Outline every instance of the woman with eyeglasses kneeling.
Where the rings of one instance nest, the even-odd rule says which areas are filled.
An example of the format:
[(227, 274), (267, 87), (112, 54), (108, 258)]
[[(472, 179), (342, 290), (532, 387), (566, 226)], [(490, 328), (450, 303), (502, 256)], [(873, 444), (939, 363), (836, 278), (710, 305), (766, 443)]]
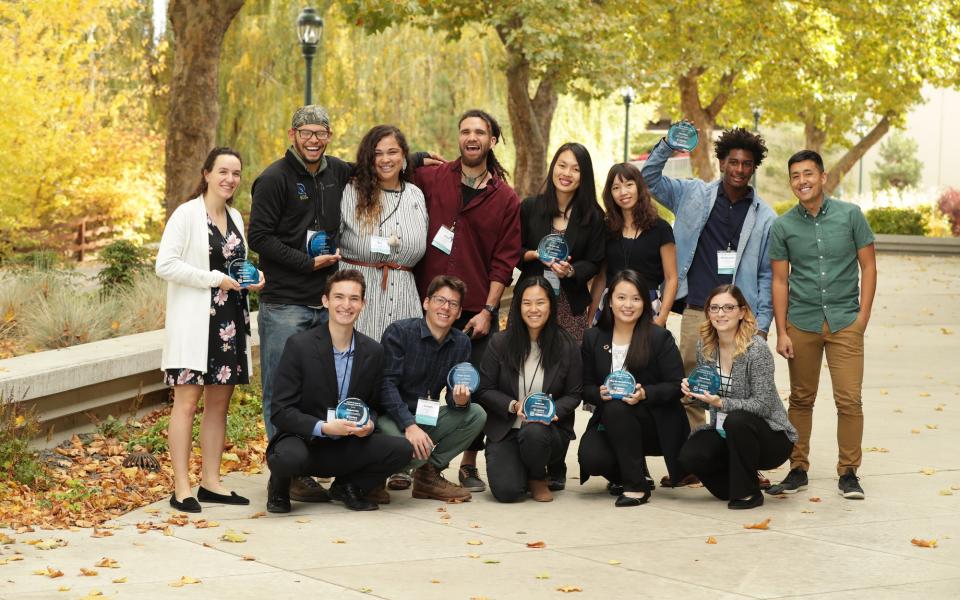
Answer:
[(581, 359), (575, 340), (558, 325), (556, 297), (549, 282), (543, 276), (531, 276), (516, 285), (510, 310), (509, 327), (491, 338), (481, 364), (477, 402), (486, 410), (487, 418), (484, 432), (488, 438), (485, 453), (490, 491), (499, 502), (515, 502), (529, 492), (535, 501), (548, 502), (554, 498), (547, 482), (547, 465), (563, 462), (570, 440), (574, 439), (574, 413), (581, 400)]
[[(715, 497), (727, 501), (729, 509), (749, 509), (763, 505), (763, 498), (756, 475), (757, 471), (778, 467), (788, 458), (797, 439), (797, 432), (790, 422), (775, 385), (773, 356), (765, 340), (757, 334), (756, 319), (741, 291), (736, 286), (727, 284), (715, 288), (705, 302), (706, 321), (702, 324), (697, 349), (697, 368), (682, 383), (682, 392), (709, 410), (710, 422), (696, 431), (688, 440), (681, 451), (681, 463), (694, 474)], [(715, 392), (707, 388), (718, 387)]]
[[(647, 455), (663, 455), (671, 479), (679, 481), (687, 474), (678, 460), (679, 451), (689, 432), (689, 424), (681, 403), (680, 383), (684, 373), (680, 353), (669, 330), (654, 325), (652, 304), (646, 284), (635, 270), (623, 269), (609, 283), (609, 300), (604, 308), (597, 326), (586, 332), (582, 348), (584, 402), (595, 405), (596, 409), (580, 442), (579, 455), (582, 484), (592, 475), (602, 475), (613, 485), (607, 487), (618, 497), (614, 505), (619, 507), (636, 506), (647, 503), (652, 493), (652, 480), (647, 478), (645, 459)], [(612, 372), (619, 380), (616, 386), (608, 377)], [(630, 382), (629, 388), (619, 388), (624, 379)]]

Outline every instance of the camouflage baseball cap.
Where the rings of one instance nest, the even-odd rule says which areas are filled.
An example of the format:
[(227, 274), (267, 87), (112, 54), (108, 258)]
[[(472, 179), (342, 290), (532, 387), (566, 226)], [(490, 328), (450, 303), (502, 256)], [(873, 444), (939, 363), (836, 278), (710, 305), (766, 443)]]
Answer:
[(305, 125), (322, 125), (329, 129), (330, 125), (329, 115), (326, 109), (319, 105), (307, 105), (299, 108), (293, 115), (291, 128), (297, 129)]

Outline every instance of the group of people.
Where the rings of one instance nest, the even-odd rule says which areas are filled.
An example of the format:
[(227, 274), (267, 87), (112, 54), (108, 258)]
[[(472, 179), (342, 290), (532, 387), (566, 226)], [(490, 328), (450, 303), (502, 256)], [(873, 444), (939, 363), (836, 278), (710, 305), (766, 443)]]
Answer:
[[(763, 505), (764, 471), (790, 460), (790, 472), (770, 493), (793, 493), (806, 486), (812, 413), (824, 351), (830, 368), (838, 414), (838, 490), (846, 498), (864, 498), (856, 473), (861, 461), (863, 340), (877, 282), (872, 233), (857, 206), (826, 197), (824, 164), (817, 153), (803, 150), (790, 158), (787, 170), (798, 205), (779, 219), (749, 184), (767, 153), (762, 137), (740, 128), (723, 131), (714, 146), (722, 177), (712, 182), (664, 177), (664, 166), (676, 149), (661, 139), (640, 170), (628, 162), (610, 168), (598, 204), (591, 154), (578, 142), (558, 147), (539, 195), (520, 201), (493, 151), (503, 135), (494, 116), (470, 109), (458, 119), (460, 158), (448, 162), (428, 153), (412, 153), (400, 129), (380, 124), (364, 135), (352, 164), (325, 154), (333, 132), (327, 110), (313, 104), (296, 110), (287, 134), (291, 147), (253, 182), (249, 235), (231, 202), (243, 168), (238, 153), (215, 147), (204, 162), (197, 192), (173, 213), (164, 231), (155, 269), (169, 284), (162, 370), (175, 395), (169, 435), (175, 487), (169, 503), (180, 511), (201, 512), (201, 502), (249, 504), (218, 480), (227, 406), (234, 386), (251, 380), (248, 290), (260, 291), (258, 322), (264, 421), (269, 439), (267, 511), (290, 512), (292, 502), (340, 502), (352, 510), (373, 510), (390, 501), (390, 491), (411, 488), (413, 497), (463, 502), (486, 489), (500, 502), (548, 501), (567, 484), (567, 454), (578, 406), (591, 413), (578, 450), (580, 481), (602, 475), (617, 507), (644, 505), (655, 487), (646, 457), (662, 455), (668, 471), (660, 486), (677, 487), (699, 482), (735, 510)], [(774, 360), (765, 337), (776, 320), (778, 352), (788, 359), (791, 383), (788, 413), (774, 384)], [(203, 414), (200, 429), (203, 470), (195, 497), (189, 479), (193, 419), (202, 394)], [(246, 257), (248, 245), (259, 257), (259, 280), (239, 285), (228, 264)], [(550, 396), (555, 410), (551, 421), (527, 417), (524, 401), (536, 393)], [(537, 247), (547, 235), (563, 236), (568, 256), (545, 259)], [(463, 362), (476, 366), (479, 376), (475, 386), (448, 380), (449, 371)], [(627, 371), (637, 384), (621, 395), (606, 387), (610, 373)], [(503, 292), (514, 282), (514, 268), (520, 269), (503, 332), (499, 312)], [(355, 419), (338, 418), (338, 405), (360, 399), (367, 413)], [(720, 385), (707, 390), (686, 379), (694, 370), (711, 372)], [(682, 314), (679, 346), (665, 326), (670, 311)], [(672, 226), (659, 216), (653, 198), (676, 216)], [(478, 451), (486, 453), (486, 483), (476, 467)], [(456, 483), (442, 474), (460, 456)], [(318, 234), (329, 242), (321, 253), (310, 251)], [(314, 478), (333, 478), (328, 489)]]

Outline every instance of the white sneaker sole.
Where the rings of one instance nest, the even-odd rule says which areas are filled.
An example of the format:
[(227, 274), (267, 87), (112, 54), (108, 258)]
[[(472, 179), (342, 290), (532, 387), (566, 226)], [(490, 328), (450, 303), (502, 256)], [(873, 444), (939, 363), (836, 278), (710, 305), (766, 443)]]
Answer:
[(842, 490), (838, 490), (838, 494), (842, 496), (843, 498), (848, 499), (857, 499), (861, 500), (865, 498), (865, 492), (858, 492), (854, 491), (850, 492), (843, 492)]

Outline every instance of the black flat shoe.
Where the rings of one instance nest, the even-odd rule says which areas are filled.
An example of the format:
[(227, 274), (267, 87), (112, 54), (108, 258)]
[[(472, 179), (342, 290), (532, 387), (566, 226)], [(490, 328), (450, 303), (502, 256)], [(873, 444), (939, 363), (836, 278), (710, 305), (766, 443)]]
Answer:
[(200, 502), (217, 503), (235, 505), (250, 505), (249, 499), (238, 495), (232, 490), (229, 495), (225, 495), (212, 492), (200, 486), (197, 494), (197, 498)]
[(196, 498), (192, 497), (188, 497), (181, 501), (177, 501), (175, 493), (173, 493), (170, 498), (169, 504), (175, 509), (182, 512), (197, 513), (201, 512), (202, 508)]
[(622, 484), (612, 482), (608, 482), (606, 486), (608, 493), (612, 496), (619, 496), (623, 494), (624, 489)]
[(739, 510), (756, 508), (764, 504), (763, 493), (756, 493), (745, 499), (736, 499), (728, 501), (728, 509)]
[(615, 507), (630, 507), (645, 504), (649, 501), (651, 494), (650, 492), (646, 492), (644, 496), (639, 498), (630, 497), (623, 494), (619, 495), (615, 502)]
[(367, 499), (365, 493), (359, 488), (353, 484), (337, 484), (336, 481), (329, 487), (330, 497), (335, 501), (342, 502), (348, 509), (356, 511), (370, 511), (379, 509), (379, 505)]
[(291, 512), (291, 505), (289, 493), (290, 482), (290, 478), (281, 478), (271, 475), (268, 481), (267, 500), (266, 506), (267, 512), (284, 514)]

